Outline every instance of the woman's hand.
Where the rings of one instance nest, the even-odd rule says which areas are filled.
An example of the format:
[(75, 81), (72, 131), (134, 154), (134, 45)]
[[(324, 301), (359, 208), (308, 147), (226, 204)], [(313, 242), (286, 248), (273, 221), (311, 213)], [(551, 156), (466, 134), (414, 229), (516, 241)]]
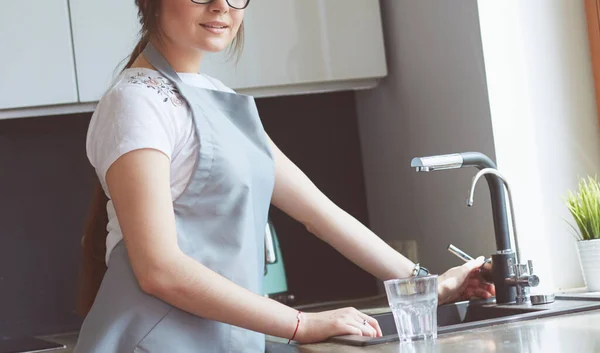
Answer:
[(310, 343), (321, 342), (330, 337), (346, 335), (354, 335), (374, 337), (381, 337), (382, 333), (377, 320), (353, 308), (344, 308), (335, 310), (316, 313), (302, 313), (299, 327), (294, 341), (302, 343)]
[(438, 305), (440, 305), (461, 300), (467, 300), (474, 296), (486, 299), (495, 295), (495, 289), (494, 285), (483, 282), (478, 274), (479, 268), (484, 264), (484, 257), (479, 257), (460, 266), (452, 268), (438, 277)]

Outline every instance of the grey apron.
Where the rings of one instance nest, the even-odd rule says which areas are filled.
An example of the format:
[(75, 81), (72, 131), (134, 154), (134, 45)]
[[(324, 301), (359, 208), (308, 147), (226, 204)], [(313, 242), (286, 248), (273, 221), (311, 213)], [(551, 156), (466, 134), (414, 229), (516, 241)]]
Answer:
[[(148, 44), (143, 54), (153, 66), (176, 86), (192, 111), (200, 147), (194, 172), (186, 189), (173, 203), (176, 220), (178, 244), (182, 251), (207, 267), (252, 292), (261, 294), (264, 271), (264, 235), (274, 183), (274, 165), (270, 148), (253, 99), (248, 96), (194, 87), (184, 84), (174, 70), (152, 44)], [(111, 252), (107, 270), (94, 303), (82, 326), (74, 353), (124, 353), (128, 352), (175, 353), (227, 353), (231, 352), (264, 353), (265, 339), (263, 334), (192, 315), (142, 291), (134, 275), (123, 240)]]

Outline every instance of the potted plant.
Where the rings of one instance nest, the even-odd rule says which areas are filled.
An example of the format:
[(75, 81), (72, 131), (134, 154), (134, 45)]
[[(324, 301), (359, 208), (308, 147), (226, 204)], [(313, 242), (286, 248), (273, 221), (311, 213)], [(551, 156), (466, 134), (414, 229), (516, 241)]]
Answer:
[(588, 290), (592, 292), (600, 291), (600, 184), (597, 178), (587, 177), (589, 178), (580, 180), (576, 193), (569, 191), (566, 201), (567, 206), (576, 223), (577, 227), (571, 224), (575, 232), (580, 263)]

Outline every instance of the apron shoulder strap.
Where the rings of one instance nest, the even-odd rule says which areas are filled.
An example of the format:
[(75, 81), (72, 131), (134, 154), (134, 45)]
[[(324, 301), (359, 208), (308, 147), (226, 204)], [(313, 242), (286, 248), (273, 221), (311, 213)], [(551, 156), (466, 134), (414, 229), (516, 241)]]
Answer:
[(149, 62), (153, 67), (168, 79), (178, 85), (182, 83), (182, 82), (179, 76), (168, 62), (164, 57), (155, 47), (150, 41), (148, 43), (142, 53)]

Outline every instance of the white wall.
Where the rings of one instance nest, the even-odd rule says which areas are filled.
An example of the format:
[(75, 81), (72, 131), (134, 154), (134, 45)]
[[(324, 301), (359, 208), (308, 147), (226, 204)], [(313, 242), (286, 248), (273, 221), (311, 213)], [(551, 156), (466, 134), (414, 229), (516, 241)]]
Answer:
[(474, 208), (467, 208), (466, 204), (471, 178), (477, 171), (472, 168), (430, 173), (416, 173), (410, 166), (411, 157), (467, 151), (480, 151), (494, 158), (492, 129), (486, 87), (476, 0), (442, 1), (387, 0), (381, 2), (389, 72), (389, 77), (375, 90), (361, 92), (356, 94), (371, 229), (386, 240), (418, 240), (419, 261), (437, 273), (463, 263), (445, 250), (448, 244), (452, 243), (473, 255), (482, 254), (488, 256), (495, 251), (494, 234), (488, 188), (484, 180), (478, 185)]
[(565, 220), (572, 221), (562, 201), (568, 189), (575, 189), (578, 177), (600, 172), (600, 140), (583, 1), (561, 0), (509, 0), (497, 1), (479, 0), (480, 20), (496, 153), (500, 169), (511, 182), (515, 196), (516, 218), (520, 244), (525, 258), (533, 259), (544, 284), (541, 290), (578, 287), (583, 286), (573, 235)]
[(496, 157), (500, 170), (508, 179), (514, 191), (517, 228), (524, 259), (532, 259), (543, 284), (533, 292), (580, 287), (583, 283), (572, 233), (567, 223), (571, 218), (562, 202), (567, 190), (576, 188), (577, 177), (600, 172), (600, 130), (597, 117), (583, 2), (570, 0), (434, 1), (393, 0), (381, 2), (390, 75), (377, 89), (356, 94), (370, 216), (372, 229), (386, 240), (418, 240), (420, 262), (438, 272), (460, 263), (445, 251), (450, 242), (472, 254), (489, 255), (495, 250), (490, 206), (485, 181), (479, 185), (473, 210), (464, 206), (469, 183), (476, 170), (467, 169), (430, 173), (416, 173), (409, 168), (411, 157), (474, 150)]

